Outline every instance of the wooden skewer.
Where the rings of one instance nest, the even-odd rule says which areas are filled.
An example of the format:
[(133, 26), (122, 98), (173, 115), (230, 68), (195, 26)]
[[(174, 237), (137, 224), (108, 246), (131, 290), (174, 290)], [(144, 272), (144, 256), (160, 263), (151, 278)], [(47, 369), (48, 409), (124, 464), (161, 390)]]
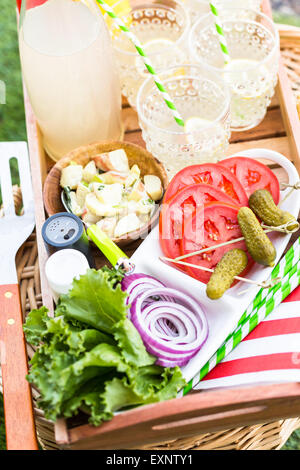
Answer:
[(292, 188), (290, 190), (280, 202), (279, 201), (278, 207), (280, 207), (285, 200), (292, 194), (294, 190), (299, 190), (300, 188), (300, 180), (294, 184), (290, 184), (282, 182), (281, 185), (284, 189), (288, 188)]
[(300, 180), (298, 181), (294, 184), (292, 184), (281, 182), (281, 186), (285, 188), (292, 188), (298, 190), (300, 189)]
[[(281, 278), (279, 277), (265, 281), (259, 282), (254, 281), (247, 278), (245, 278), (238, 276), (234, 276), (235, 279), (244, 282), (251, 284), (256, 285), (263, 288), (270, 288), (277, 284), (279, 281), (280, 283)], [(178, 260), (165, 257), (159, 257), (160, 260), (182, 265), (209, 272), (213, 273), (214, 271), (213, 269), (193, 264)]]
[[(197, 251), (185, 254), (178, 257), (174, 258), (174, 261), (179, 261), (190, 257), (208, 252), (224, 246), (242, 241), (246, 238), (242, 237), (241, 237), (236, 239), (235, 239), (205, 248), (202, 249)], [(267, 229), (263, 231), (266, 233), (276, 231), (284, 233), (293, 233), (299, 230), (300, 226), (299, 222), (293, 220), (288, 222), (287, 223), (277, 227), (270, 227)], [(291, 224), (295, 225), (296, 224), (295, 228), (291, 230), (288, 230), (289, 225), (291, 225)], [(263, 224), (262, 225), (263, 228), (269, 227)]]

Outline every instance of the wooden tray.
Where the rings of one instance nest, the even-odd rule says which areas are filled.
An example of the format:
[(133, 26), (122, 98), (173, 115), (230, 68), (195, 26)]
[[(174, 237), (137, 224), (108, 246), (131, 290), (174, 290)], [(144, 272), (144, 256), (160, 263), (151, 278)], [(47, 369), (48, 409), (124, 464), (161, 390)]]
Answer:
[[(60, 447), (75, 449), (106, 449), (135, 448), (178, 438), (236, 427), (265, 422), (277, 419), (300, 416), (300, 384), (292, 383), (257, 387), (247, 387), (230, 390), (197, 392), (182, 398), (145, 406), (119, 414), (110, 421), (96, 428), (78, 420), (59, 420), (55, 426), (56, 440)], [(279, 81), (275, 97), (263, 122), (256, 128), (243, 133), (233, 133), (227, 154), (230, 155), (239, 151), (257, 147), (275, 150), (283, 154), (293, 162), (300, 174), (300, 123), (298, 118), (295, 100), (286, 71), (281, 59), (279, 73)], [(43, 304), (53, 311), (53, 304), (49, 288), (45, 277), (44, 266), (48, 256), (41, 236), (41, 229), (45, 216), (42, 199), (42, 183), (53, 163), (43, 151), (41, 136), (24, 89), (27, 130), (36, 208), (37, 244), (38, 248)], [(135, 111), (123, 100), (123, 120), (125, 128), (125, 140), (144, 146)], [(269, 0), (263, 0), (263, 9), (266, 14), (271, 15)], [(271, 167), (281, 181), (285, 178), (280, 169)], [(140, 242), (135, 242), (127, 251), (128, 256), (132, 254)], [(97, 263), (99, 267), (105, 263), (105, 258), (97, 256)]]

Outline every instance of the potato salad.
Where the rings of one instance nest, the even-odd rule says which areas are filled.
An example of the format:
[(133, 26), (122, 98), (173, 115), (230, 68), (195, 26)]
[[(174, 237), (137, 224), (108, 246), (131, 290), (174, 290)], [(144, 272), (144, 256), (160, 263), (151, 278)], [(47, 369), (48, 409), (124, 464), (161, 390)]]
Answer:
[(146, 175), (142, 177), (140, 169), (136, 164), (130, 168), (126, 153), (123, 149), (120, 149), (94, 156), (85, 167), (72, 161), (67, 167), (62, 170), (60, 184), (64, 191), (71, 212), (80, 217), (86, 225), (96, 224), (111, 238), (118, 238), (137, 230), (148, 223), (155, 209), (155, 202), (162, 198), (163, 190), (160, 178), (154, 175)]

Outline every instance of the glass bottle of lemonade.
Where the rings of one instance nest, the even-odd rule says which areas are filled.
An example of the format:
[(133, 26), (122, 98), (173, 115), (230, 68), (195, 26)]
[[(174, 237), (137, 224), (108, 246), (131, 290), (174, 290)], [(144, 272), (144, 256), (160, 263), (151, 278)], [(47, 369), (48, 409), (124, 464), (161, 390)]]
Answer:
[(51, 158), (57, 160), (76, 147), (100, 140), (119, 140), (122, 136), (121, 111), (121, 92), (113, 56), (109, 32), (98, 7), (93, 0), (74, 1), (70, 0), (23, 0), (20, 19), (19, 42), (23, 76), (31, 104), (43, 135), (45, 149)]

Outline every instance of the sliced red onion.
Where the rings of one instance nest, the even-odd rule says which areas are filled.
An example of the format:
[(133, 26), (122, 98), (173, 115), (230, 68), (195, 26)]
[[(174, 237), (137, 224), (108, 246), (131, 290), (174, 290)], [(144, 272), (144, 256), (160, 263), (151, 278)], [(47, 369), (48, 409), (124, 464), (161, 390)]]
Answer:
[(142, 293), (146, 290), (151, 289), (156, 287), (160, 287), (165, 286), (161, 282), (150, 276), (142, 274), (132, 274), (124, 277), (121, 282), (121, 288), (128, 293), (128, 297), (126, 301), (127, 305), (130, 305), (138, 295)]
[(157, 348), (153, 347), (150, 345), (146, 346), (149, 350), (148, 352), (156, 356), (160, 356), (158, 357), (165, 360), (177, 361), (178, 360), (185, 359), (185, 363), (197, 353), (197, 349), (195, 352), (189, 353), (175, 354), (164, 352), (159, 351)]
[(129, 294), (133, 288), (137, 285), (146, 283), (151, 285), (151, 284), (155, 286), (163, 286), (165, 285), (153, 277), (151, 276), (140, 273), (136, 273), (136, 274), (125, 275), (121, 282), (121, 286), (124, 291), (126, 290)]
[(168, 320), (164, 320), (159, 319), (156, 323), (156, 330), (161, 333), (164, 334), (168, 335), (177, 336), (177, 333), (172, 325), (169, 324)]
[(159, 365), (163, 367), (167, 367), (172, 368), (178, 366), (182, 366), (186, 365), (187, 361), (183, 359), (175, 361), (166, 360), (160, 359), (159, 358), (156, 362), (156, 365)]
[[(207, 339), (208, 333), (208, 325), (206, 317), (200, 305), (193, 299), (185, 294), (172, 289), (162, 286), (157, 288), (147, 289), (135, 296), (130, 309), (132, 321), (139, 332), (149, 353), (153, 354), (158, 357), (157, 364), (167, 367), (181, 366), (186, 364), (199, 350)], [(149, 303), (149, 299), (156, 297), (160, 299)]]
[[(126, 305), (132, 305), (137, 296), (143, 293), (147, 290), (152, 289), (156, 287), (161, 288), (159, 287), (164, 287), (164, 284), (159, 281), (151, 276), (137, 273), (138, 274), (132, 274), (127, 276), (125, 275), (121, 282), (121, 286), (122, 290), (127, 292), (128, 296), (126, 300)], [(158, 300), (155, 295), (154, 298), (150, 297), (146, 301), (150, 304)], [(131, 318), (130, 311), (128, 317)], [(165, 300), (171, 300), (169, 299), (164, 297)]]

